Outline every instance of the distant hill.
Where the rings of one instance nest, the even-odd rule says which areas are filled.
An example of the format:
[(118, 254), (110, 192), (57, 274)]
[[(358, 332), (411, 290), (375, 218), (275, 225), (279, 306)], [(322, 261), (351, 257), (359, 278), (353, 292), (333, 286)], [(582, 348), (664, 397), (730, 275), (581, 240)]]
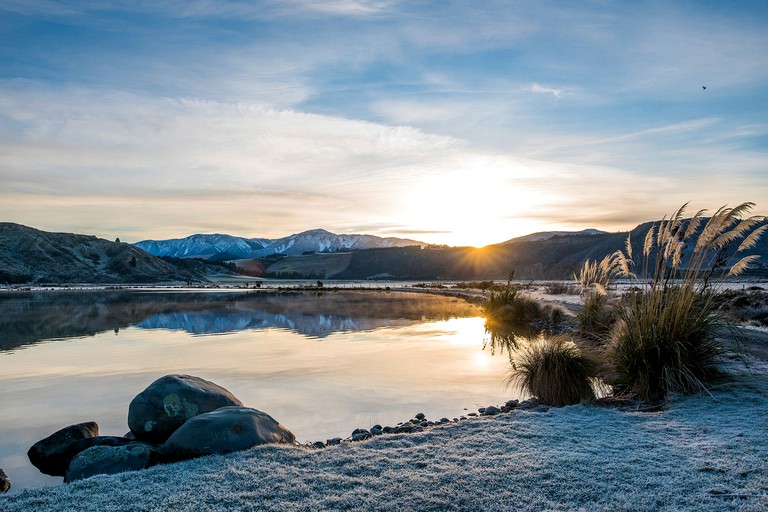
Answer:
[(580, 231), (558, 231), (538, 232), (519, 237), (514, 238), (502, 243), (505, 244), (528, 241), (545, 241), (557, 236), (570, 236), (593, 235), (604, 235), (610, 233), (595, 229), (585, 229)]
[(392, 237), (384, 238), (371, 235), (338, 235), (322, 229), (314, 229), (274, 240), (259, 238), (250, 239), (220, 234), (196, 234), (185, 238), (164, 240), (146, 240), (133, 244), (155, 256), (166, 256), (178, 258), (198, 258), (219, 261), (223, 261), (264, 257), (276, 254), (291, 256), (317, 252), (334, 252), (380, 248), (399, 247), (413, 245), (426, 245), (417, 241)]
[(200, 263), (184, 264), (183, 268), (156, 257), (130, 244), (109, 241), (92, 236), (66, 233), (51, 233), (12, 223), (0, 223), (0, 283), (14, 284), (19, 283), (53, 284), (58, 283), (90, 283), (99, 284), (120, 283), (205, 282), (208, 269)]
[[(513, 269), (518, 279), (570, 279), (581, 267), (586, 260), (600, 260), (608, 254), (624, 249), (628, 233), (608, 233), (595, 230), (587, 230), (580, 232), (556, 233), (538, 233), (533, 236), (520, 237), (503, 243), (482, 248), (429, 248), (411, 247), (367, 250), (352, 253), (347, 267), (339, 272), (322, 276), (316, 275), (317, 266), (306, 267), (306, 277), (322, 277), (336, 279), (476, 280), (483, 279), (505, 279)], [(747, 274), (768, 276), (768, 236), (762, 238), (754, 249), (743, 254), (756, 254), (762, 257), (750, 269)], [(648, 222), (638, 226), (629, 233), (637, 259), (646, 235), (654, 223)], [(290, 266), (293, 278), (302, 272), (301, 262), (292, 258), (285, 258), (279, 262), (283, 269)], [(266, 270), (267, 275), (275, 274), (271, 265)], [(312, 262), (311, 257), (304, 262)]]

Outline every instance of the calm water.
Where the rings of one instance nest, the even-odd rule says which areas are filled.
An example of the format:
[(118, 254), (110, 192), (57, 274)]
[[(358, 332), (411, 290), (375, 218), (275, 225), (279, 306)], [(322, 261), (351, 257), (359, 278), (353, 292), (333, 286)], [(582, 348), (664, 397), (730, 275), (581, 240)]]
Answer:
[(293, 431), (301, 442), (348, 436), (355, 427), (368, 428), (376, 423), (393, 425), (423, 411), (429, 418), (452, 417), (515, 397), (503, 384), (508, 358), (483, 350), (484, 322), (477, 308), (457, 299), (421, 294), (373, 292), (290, 293), (240, 292), (90, 292), (0, 293), (0, 465), (10, 477), (14, 489), (61, 483), (61, 479), (42, 475), (27, 462), (26, 451), (36, 441), (65, 426), (82, 421), (97, 420), (102, 435), (123, 435), (127, 430), (127, 409), (132, 398), (158, 377), (172, 372), (197, 375), (226, 387), (246, 405), (264, 410)]

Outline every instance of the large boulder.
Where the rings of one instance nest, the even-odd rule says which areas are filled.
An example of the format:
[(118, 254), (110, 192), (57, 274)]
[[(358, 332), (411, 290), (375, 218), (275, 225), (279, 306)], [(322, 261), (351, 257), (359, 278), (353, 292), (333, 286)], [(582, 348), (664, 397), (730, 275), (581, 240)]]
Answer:
[(65, 483), (83, 479), (100, 474), (112, 474), (145, 469), (155, 464), (158, 459), (158, 451), (154, 446), (139, 442), (132, 442), (125, 445), (117, 446), (110, 446), (104, 445), (91, 447), (79, 453), (71, 462), (65, 476)]
[(97, 422), (85, 422), (66, 427), (35, 443), (28, 451), (28, 456), (31, 463), (43, 473), (54, 476), (64, 476), (72, 456), (70, 449), (74, 443), (84, 439), (98, 436), (99, 428)]
[(8, 477), (2, 469), (0, 469), (0, 493), (6, 493), (11, 487), (11, 483)]
[(165, 442), (172, 433), (191, 418), (227, 406), (243, 406), (242, 402), (223, 387), (198, 377), (186, 375), (167, 375), (156, 380), (132, 400), (129, 406), (128, 425), (137, 440), (159, 444)]
[(295, 435), (265, 412), (250, 408), (233, 406), (221, 408), (192, 418), (172, 434), (163, 447), (164, 457), (168, 461), (187, 459), (210, 454), (223, 454), (243, 450), (266, 443), (285, 443), (294, 444)]

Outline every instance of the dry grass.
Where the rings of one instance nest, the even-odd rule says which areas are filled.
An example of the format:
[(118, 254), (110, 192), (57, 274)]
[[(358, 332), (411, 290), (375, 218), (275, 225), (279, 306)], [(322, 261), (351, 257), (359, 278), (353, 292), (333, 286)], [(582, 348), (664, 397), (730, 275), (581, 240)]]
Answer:
[[(754, 258), (750, 256), (739, 257), (740, 253), (752, 247), (766, 228), (763, 217), (740, 218), (752, 209), (753, 203), (744, 203), (734, 208), (722, 207), (705, 222), (703, 209), (690, 219), (684, 220), (685, 204), (671, 216), (649, 230), (644, 242), (641, 279), (648, 284), (641, 291), (632, 295), (618, 311), (620, 320), (610, 336), (612, 360), (624, 386), (648, 401), (662, 398), (671, 392), (693, 392), (706, 390), (706, 386), (717, 374), (719, 348), (715, 340), (717, 333), (729, 324), (723, 317), (716, 315), (715, 290), (720, 279), (740, 274)], [(628, 242), (625, 261), (632, 266), (632, 249)]]
[(595, 358), (577, 347), (570, 339), (560, 336), (540, 337), (535, 340), (529, 341), (513, 356), (513, 367), (508, 378), (508, 384), (517, 385), (524, 391), (536, 397), (541, 403), (556, 406), (572, 405), (595, 398), (593, 383), (599, 367)]

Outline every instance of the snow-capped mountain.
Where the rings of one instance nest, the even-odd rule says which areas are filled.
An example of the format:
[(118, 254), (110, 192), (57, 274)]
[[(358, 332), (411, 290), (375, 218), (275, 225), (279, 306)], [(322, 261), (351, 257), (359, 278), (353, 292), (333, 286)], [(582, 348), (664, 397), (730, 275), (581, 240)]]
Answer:
[(384, 238), (371, 235), (338, 235), (322, 229), (316, 229), (273, 240), (260, 238), (244, 238), (221, 234), (198, 234), (179, 239), (141, 241), (133, 244), (155, 256), (167, 256), (179, 258), (196, 258), (222, 260), (228, 260), (265, 257), (271, 254), (298, 255), (308, 252), (335, 252), (345, 250), (399, 247), (425, 244), (413, 240), (390, 237)]

